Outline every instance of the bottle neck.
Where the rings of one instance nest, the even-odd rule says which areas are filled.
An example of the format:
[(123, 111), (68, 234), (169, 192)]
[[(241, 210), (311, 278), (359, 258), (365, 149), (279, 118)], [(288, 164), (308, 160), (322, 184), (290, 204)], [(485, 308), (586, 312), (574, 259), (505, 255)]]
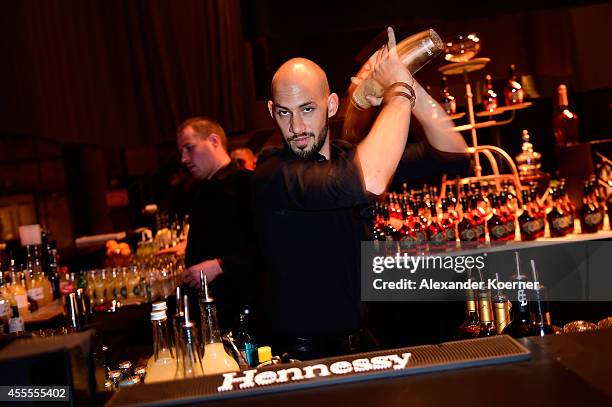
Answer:
[(547, 302), (545, 301), (544, 294), (541, 288), (534, 291), (534, 299), (531, 303), (531, 320), (533, 324), (545, 326), (552, 326), (550, 315)]
[(558, 102), (559, 108), (560, 110), (567, 109), (569, 105), (568, 99), (567, 90), (564, 86), (560, 86), (558, 90)]
[(156, 361), (160, 358), (165, 354), (169, 354), (172, 355), (170, 344), (171, 344), (169, 336), (168, 331), (167, 319), (158, 320), (152, 321), (153, 333), (153, 354)]
[(214, 302), (207, 302), (202, 304), (202, 312), (204, 336), (204, 344), (206, 345), (214, 343), (221, 343), (222, 341), (219, 324), (218, 323), (216, 306)]
[(491, 301), (488, 294), (483, 293), (479, 294), (478, 304), (479, 318), (481, 324), (491, 324), (493, 321), (493, 317), (492, 310)]

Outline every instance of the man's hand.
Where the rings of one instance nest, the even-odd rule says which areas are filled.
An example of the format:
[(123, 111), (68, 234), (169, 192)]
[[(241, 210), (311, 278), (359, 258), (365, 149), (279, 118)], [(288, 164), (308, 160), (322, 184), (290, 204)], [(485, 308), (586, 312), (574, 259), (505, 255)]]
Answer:
[(200, 271), (203, 271), (207, 278), (207, 282), (210, 283), (221, 274), (224, 272), (218, 259), (214, 259), (212, 260), (207, 260), (200, 263), (194, 265), (190, 267), (183, 272), (182, 277), (183, 282), (191, 286), (200, 289)]
[[(395, 36), (392, 28), (388, 27), (387, 31), (388, 35), (388, 43), (372, 55), (355, 76), (351, 78), (352, 84), (356, 86), (371, 75), (374, 80), (376, 81), (385, 89), (397, 82), (413, 83), (413, 79), (409, 71), (402, 63), (397, 53)], [(382, 96), (372, 95), (367, 95), (366, 98), (373, 106), (379, 106), (383, 100)], [(353, 88), (348, 91), (352, 93)]]

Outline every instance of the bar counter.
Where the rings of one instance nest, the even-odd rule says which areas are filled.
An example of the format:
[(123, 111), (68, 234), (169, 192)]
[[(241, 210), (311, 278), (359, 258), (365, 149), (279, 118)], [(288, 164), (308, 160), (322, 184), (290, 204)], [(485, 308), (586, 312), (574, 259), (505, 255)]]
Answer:
[[(173, 405), (186, 405), (228, 406), (232, 405), (257, 406), (383, 406), (401, 405), (436, 406), (450, 405), (459, 406), (493, 405), (500, 406), (534, 405), (541, 406), (577, 405), (594, 406), (611, 405), (610, 367), (612, 363), (612, 329), (579, 333), (525, 338), (517, 341), (530, 352), (527, 360), (510, 361), (482, 366), (464, 367), (456, 366), (451, 370), (430, 372), (414, 371), (394, 372), (394, 377), (380, 378), (381, 372), (365, 372), (355, 377), (332, 380), (311, 379), (313, 383), (285, 383), (248, 389), (219, 392), (216, 386), (224, 384), (223, 375), (173, 382), (163, 385), (145, 385), (121, 389), (108, 401), (107, 406), (141, 405), (146, 406)], [(355, 355), (307, 362), (299, 366), (321, 364), (329, 365), (338, 360), (353, 360)], [(397, 353), (418, 352), (420, 347), (400, 349)], [(394, 354), (393, 349), (373, 354)]]

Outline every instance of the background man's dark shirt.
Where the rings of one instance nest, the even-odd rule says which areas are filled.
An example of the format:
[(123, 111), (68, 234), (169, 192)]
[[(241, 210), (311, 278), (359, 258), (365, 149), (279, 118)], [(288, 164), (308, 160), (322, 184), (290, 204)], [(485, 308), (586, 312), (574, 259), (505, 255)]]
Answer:
[(251, 302), (255, 293), (253, 286), (256, 279), (254, 253), (255, 248), (252, 224), (250, 192), (250, 180), (252, 172), (241, 169), (231, 162), (229, 165), (221, 169), (209, 180), (200, 181), (197, 186), (190, 214), (190, 227), (184, 265), (188, 267), (206, 260), (220, 259), (222, 263), (223, 273), (210, 285), (213, 295), (217, 301), (220, 323), (223, 329), (231, 328), (233, 321), (237, 316), (241, 306)]
[[(377, 198), (363, 189), (360, 171), (354, 160), (356, 148), (342, 139), (331, 143), (331, 161), (318, 154), (310, 159), (299, 159), (288, 148), (272, 150), (261, 155), (252, 182), (255, 226), (261, 248), (265, 268), (269, 274), (270, 284), (268, 317), (272, 323), (272, 334), (288, 337), (295, 336), (329, 336), (350, 333), (362, 327), (362, 304), (360, 300), (360, 242), (371, 238), (368, 206)], [(444, 170), (438, 159), (449, 159), (443, 153), (438, 158), (429, 145), (421, 145), (415, 150), (407, 151), (403, 156), (409, 161), (402, 165), (419, 165), (419, 174), (427, 165), (432, 173)], [(462, 153), (451, 158), (463, 160), (465, 166), (467, 161)]]

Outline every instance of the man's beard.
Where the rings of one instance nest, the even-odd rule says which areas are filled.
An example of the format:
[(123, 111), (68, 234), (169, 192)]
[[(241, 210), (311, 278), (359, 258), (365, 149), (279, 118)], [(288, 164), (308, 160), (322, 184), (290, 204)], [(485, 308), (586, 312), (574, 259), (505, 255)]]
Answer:
[[(294, 135), (286, 141), (286, 142), (294, 154), (300, 158), (306, 159), (312, 157), (320, 151), (324, 144), (327, 137), (329, 122), (327, 118), (325, 124), (321, 131), (318, 135), (312, 132), (307, 132)], [(304, 137), (306, 136), (313, 137), (314, 142), (311, 148), (307, 149), (301, 149), (293, 145), (292, 141), (298, 138)]]

